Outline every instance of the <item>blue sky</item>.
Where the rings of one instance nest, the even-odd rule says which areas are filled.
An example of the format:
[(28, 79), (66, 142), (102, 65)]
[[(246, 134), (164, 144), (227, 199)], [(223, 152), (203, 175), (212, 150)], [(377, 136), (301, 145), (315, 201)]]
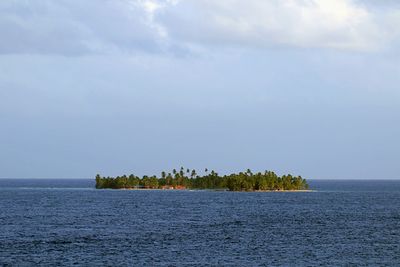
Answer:
[(211, 168), (223, 173), (250, 168), (257, 171), (268, 169), (283, 173), (299, 174), (307, 178), (399, 178), (400, 141), (400, 49), (400, 5), (397, 1), (309, 0), (298, 1), (228, 0), (213, 1), (209, 0), (89, 0), (85, 1), (71, 0), (15, 1), (3, 0), (0, 5), (0, 178), (40, 177), (46, 178), (93, 177), (96, 173), (115, 175), (124, 173), (151, 174), (181, 166), (198, 169)]

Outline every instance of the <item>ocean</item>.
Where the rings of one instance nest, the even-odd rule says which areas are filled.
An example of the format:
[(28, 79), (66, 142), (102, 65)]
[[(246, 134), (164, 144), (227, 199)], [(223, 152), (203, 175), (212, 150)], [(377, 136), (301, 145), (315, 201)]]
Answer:
[(400, 181), (378, 180), (310, 180), (309, 184), (316, 192), (231, 192), (209, 191), (111, 190), (94, 190), (94, 179), (17, 179), (0, 179), (0, 266), (97, 266), (317, 266), (400, 266)]

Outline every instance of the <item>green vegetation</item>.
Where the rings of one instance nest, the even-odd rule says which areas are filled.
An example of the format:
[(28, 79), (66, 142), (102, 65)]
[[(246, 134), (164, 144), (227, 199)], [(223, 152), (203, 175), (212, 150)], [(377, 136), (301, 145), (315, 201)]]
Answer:
[(128, 176), (126, 175), (114, 177), (102, 177), (96, 174), (96, 188), (101, 189), (107, 188), (116, 189), (132, 189), (136, 188), (155, 189), (226, 189), (232, 191), (271, 191), (294, 190), (307, 190), (309, 187), (305, 179), (300, 176), (284, 175), (280, 177), (273, 172), (269, 171), (253, 173), (249, 169), (245, 172), (221, 176), (213, 170), (209, 172), (208, 169), (205, 169), (205, 175), (199, 176), (195, 170), (184, 169), (182, 166), (178, 172), (175, 168), (171, 173), (162, 172), (160, 177), (146, 175), (141, 178), (132, 174)]

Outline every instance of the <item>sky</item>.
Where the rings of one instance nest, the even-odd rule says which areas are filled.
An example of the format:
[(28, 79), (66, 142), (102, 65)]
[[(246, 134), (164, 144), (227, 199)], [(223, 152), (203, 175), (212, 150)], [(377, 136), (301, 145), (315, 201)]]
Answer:
[(312, 179), (400, 179), (400, 2), (395, 0), (86, 0), (1, 0), (0, 5), (0, 178), (92, 178), (98, 173), (107, 176), (133, 173), (137, 175), (152, 174), (182, 166), (202, 170), (206, 167), (223, 174), (249, 169), (255, 171), (272, 170), (280, 174), (290, 173)]

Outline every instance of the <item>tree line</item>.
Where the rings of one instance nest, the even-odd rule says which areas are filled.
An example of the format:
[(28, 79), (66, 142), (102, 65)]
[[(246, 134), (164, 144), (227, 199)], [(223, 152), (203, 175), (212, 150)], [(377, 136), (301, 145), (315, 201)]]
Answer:
[(271, 171), (267, 171), (254, 173), (249, 169), (244, 172), (235, 173), (221, 176), (213, 170), (209, 172), (206, 167), (205, 174), (201, 176), (197, 174), (196, 170), (192, 170), (181, 167), (179, 171), (174, 169), (169, 173), (162, 171), (160, 177), (146, 175), (139, 177), (132, 174), (114, 177), (101, 177), (98, 173), (96, 176), (96, 188), (101, 189), (109, 188), (112, 189), (132, 189), (136, 188), (157, 189), (165, 188), (170, 189), (226, 189), (232, 191), (256, 191), (260, 190), (264, 191), (301, 190), (307, 190), (309, 186), (306, 180), (300, 176), (285, 175), (279, 176)]

